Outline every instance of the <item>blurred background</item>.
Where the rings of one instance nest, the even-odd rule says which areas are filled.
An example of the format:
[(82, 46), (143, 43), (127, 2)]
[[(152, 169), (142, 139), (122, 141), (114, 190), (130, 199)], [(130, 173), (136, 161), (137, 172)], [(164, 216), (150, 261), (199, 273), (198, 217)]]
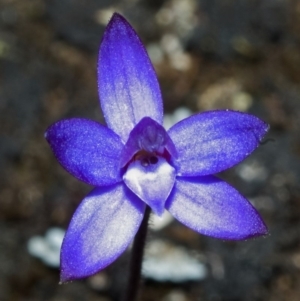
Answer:
[(76, 180), (61, 168), (55, 159), (43, 136), (45, 129), (59, 119), (71, 117), (86, 117), (105, 123), (99, 107), (96, 84), (96, 64), (98, 47), (106, 24), (114, 11), (118, 11), (126, 17), (136, 29), (146, 46), (158, 75), (163, 95), (167, 126), (193, 113), (207, 110), (228, 108), (252, 113), (269, 123), (271, 129), (262, 146), (241, 164), (219, 176), (233, 185), (252, 202), (262, 215), (271, 232), (268, 236), (240, 242), (221, 241), (200, 235), (174, 221), (167, 214), (162, 221), (153, 219), (144, 266), (145, 283), (141, 301), (253, 301), (300, 300), (300, 21), (300, 1), (294, 0), (77, 0), (0, 0), (0, 257), (0, 301), (7, 301), (114, 301), (119, 299), (126, 281), (127, 252), (109, 268), (90, 278), (59, 286), (59, 248), (64, 232), (79, 202), (92, 188)]

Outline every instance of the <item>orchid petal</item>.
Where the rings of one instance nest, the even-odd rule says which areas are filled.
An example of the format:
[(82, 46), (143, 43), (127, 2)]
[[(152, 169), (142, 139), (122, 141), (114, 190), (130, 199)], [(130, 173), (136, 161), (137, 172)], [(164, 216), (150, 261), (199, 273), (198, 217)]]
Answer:
[(148, 153), (154, 153), (158, 154), (163, 155), (166, 149), (172, 158), (176, 158), (177, 154), (175, 146), (166, 131), (160, 124), (148, 117), (144, 117), (135, 127), (131, 132), (128, 139), (122, 152), (121, 159), (121, 167), (125, 166), (132, 158), (136, 153), (142, 150)]
[[(145, 158), (145, 159), (133, 161), (128, 167), (126, 172), (123, 177), (125, 184), (139, 197), (147, 204), (149, 205), (154, 212), (158, 215), (162, 215), (164, 211), (164, 206), (165, 202), (169, 195), (173, 187), (175, 179), (175, 170), (164, 158), (160, 157)], [(153, 158), (154, 162), (151, 162)]]
[(235, 111), (211, 111), (195, 115), (183, 120), (172, 127), (168, 132), (177, 149), (178, 155), (178, 175), (187, 176), (194, 176), (215, 174), (233, 166), (241, 161), (256, 149), (262, 139), (268, 130), (268, 125), (258, 118), (252, 115)]
[(115, 13), (106, 28), (100, 48), (98, 68), (98, 86), (101, 105), (107, 125), (118, 134), (122, 138), (123, 142), (127, 141), (129, 133), (133, 128), (143, 117), (148, 116), (162, 124), (163, 116), (163, 109), (160, 89), (155, 72), (145, 49), (142, 43), (134, 30), (128, 22), (121, 16)]
[(97, 186), (113, 184), (121, 181), (119, 164), (120, 156), (123, 145), (119, 136), (114, 133), (108, 128), (96, 122), (85, 119), (74, 119), (64, 120), (58, 122), (49, 127), (45, 134), (45, 137), (49, 143), (59, 163), (70, 173), (78, 179), (92, 185)]
[(266, 234), (267, 229), (259, 214), (248, 201), (235, 190), (235, 189), (225, 182), (213, 176), (205, 177), (178, 178), (171, 194), (166, 203), (166, 208), (177, 220), (194, 230), (202, 234), (214, 237), (221, 239), (238, 240)]
[(106, 267), (123, 253), (134, 237), (142, 221), (145, 208), (145, 204), (129, 191), (127, 187), (123, 184), (116, 184), (112, 186), (99, 188), (94, 189), (82, 202), (74, 214), (64, 239), (61, 252), (61, 281), (63, 282), (89, 276)]

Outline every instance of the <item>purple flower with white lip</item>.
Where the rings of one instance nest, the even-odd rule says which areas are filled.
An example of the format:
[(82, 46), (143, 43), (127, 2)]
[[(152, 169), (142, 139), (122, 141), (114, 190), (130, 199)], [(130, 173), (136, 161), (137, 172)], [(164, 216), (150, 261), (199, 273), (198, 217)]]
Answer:
[(89, 276), (106, 267), (122, 254), (134, 237), (139, 228), (147, 205), (160, 216), (166, 209), (179, 221), (199, 233), (222, 239), (238, 240), (268, 233), (266, 226), (253, 206), (231, 186), (213, 175), (234, 166), (250, 154), (257, 146), (268, 130), (268, 125), (254, 116), (236, 111), (212, 111), (194, 115), (176, 124), (168, 132), (162, 127), (163, 113), (161, 94), (155, 73), (145, 49), (135, 31), (121, 15), (114, 14), (105, 31), (99, 52), (98, 85), (102, 109), (108, 128), (92, 120), (75, 118), (60, 121), (49, 127), (45, 136), (60, 164), (70, 173), (78, 179), (96, 187), (80, 204), (72, 219), (64, 239), (61, 252), (61, 280), (66, 281)]

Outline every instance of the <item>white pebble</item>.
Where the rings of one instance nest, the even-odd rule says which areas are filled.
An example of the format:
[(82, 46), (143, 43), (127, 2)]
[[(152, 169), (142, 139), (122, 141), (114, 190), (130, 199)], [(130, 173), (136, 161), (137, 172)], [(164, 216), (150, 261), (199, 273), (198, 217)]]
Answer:
[(192, 281), (198, 281), (204, 279), (207, 274), (206, 266), (198, 260), (190, 255), (188, 251), (183, 248), (165, 242), (161, 240), (155, 240), (148, 243), (145, 252), (145, 259), (143, 263), (143, 275), (148, 278), (163, 282), (168, 281), (179, 283), (179, 282)]

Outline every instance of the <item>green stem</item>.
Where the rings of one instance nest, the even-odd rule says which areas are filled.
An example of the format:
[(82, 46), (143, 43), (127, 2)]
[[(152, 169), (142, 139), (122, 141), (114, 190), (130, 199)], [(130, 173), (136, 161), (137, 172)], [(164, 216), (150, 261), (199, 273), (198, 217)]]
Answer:
[(151, 210), (149, 206), (147, 206), (145, 212), (143, 220), (137, 233), (135, 237), (132, 249), (130, 264), (129, 269), (130, 267), (129, 274), (128, 283), (126, 292), (125, 297), (122, 301), (136, 301), (138, 296), (140, 284), (141, 274), (142, 263), (145, 243), (146, 239), (148, 226), (148, 222)]

